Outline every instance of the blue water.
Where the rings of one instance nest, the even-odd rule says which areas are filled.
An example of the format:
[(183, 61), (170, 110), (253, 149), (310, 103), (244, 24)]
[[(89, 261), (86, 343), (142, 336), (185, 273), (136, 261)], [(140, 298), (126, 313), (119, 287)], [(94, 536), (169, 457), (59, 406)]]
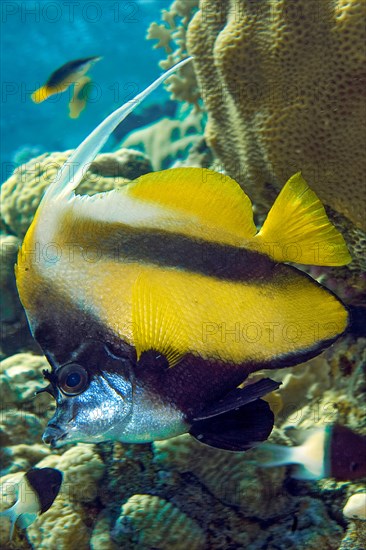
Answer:
[[(1, 69), (2, 79), (1, 153), (2, 173), (1, 181), (5, 180), (13, 170), (15, 152), (25, 146), (32, 148), (36, 154), (48, 151), (64, 150), (75, 147), (102, 119), (119, 105), (131, 98), (160, 74), (158, 61), (164, 57), (164, 52), (153, 49), (153, 42), (145, 40), (147, 29), (151, 21), (159, 21), (161, 9), (169, 7), (170, 1), (159, 0), (115, 1), (60, 0), (24, 1), (2, 0), (0, 4), (2, 33)], [(104, 56), (102, 60), (95, 65), (89, 73), (94, 83), (89, 103), (78, 119), (73, 120), (68, 117), (68, 105), (72, 88), (37, 105), (30, 100), (31, 93), (46, 81), (53, 71), (70, 60), (95, 55)], [(169, 97), (162, 87), (150, 101), (164, 101)]]

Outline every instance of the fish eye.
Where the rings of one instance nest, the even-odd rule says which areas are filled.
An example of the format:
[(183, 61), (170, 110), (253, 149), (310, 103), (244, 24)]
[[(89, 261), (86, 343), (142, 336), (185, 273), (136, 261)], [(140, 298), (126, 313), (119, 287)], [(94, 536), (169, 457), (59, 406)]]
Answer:
[(77, 395), (81, 393), (85, 390), (89, 383), (89, 376), (85, 368), (78, 364), (74, 363), (71, 363), (66, 365), (61, 368), (58, 374), (58, 385), (60, 389), (64, 394), (68, 396), (72, 396)]

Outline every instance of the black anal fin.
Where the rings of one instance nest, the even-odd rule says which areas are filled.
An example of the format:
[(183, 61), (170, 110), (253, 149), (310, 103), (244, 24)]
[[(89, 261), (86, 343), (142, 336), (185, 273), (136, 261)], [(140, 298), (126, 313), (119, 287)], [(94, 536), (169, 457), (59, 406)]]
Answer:
[(260, 399), (256, 400), (241, 407), (237, 410), (233, 410), (217, 416), (203, 420), (194, 422), (189, 433), (199, 441), (207, 445), (221, 449), (238, 452), (248, 450), (260, 442), (265, 441), (269, 436), (272, 430), (274, 422), (274, 416), (267, 402)]
[(200, 421), (220, 415), (239, 408), (252, 402), (277, 389), (283, 383), (277, 382), (269, 378), (264, 378), (255, 383), (249, 384), (243, 388), (237, 388), (215, 403), (210, 405), (193, 418), (194, 421)]

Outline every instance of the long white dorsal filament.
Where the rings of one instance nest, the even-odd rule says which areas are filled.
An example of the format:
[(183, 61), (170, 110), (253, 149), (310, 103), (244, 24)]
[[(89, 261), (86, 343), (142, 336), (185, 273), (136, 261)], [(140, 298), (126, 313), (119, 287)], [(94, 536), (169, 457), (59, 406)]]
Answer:
[(116, 127), (154, 90), (167, 78), (180, 68), (193, 59), (190, 57), (183, 60), (165, 72), (150, 85), (133, 99), (118, 108), (99, 124), (79, 146), (75, 150), (61, 168), (46, 192), (42, 202), (51, 199), (67, 199), (78, 185), (82, 179), (87, 169)]

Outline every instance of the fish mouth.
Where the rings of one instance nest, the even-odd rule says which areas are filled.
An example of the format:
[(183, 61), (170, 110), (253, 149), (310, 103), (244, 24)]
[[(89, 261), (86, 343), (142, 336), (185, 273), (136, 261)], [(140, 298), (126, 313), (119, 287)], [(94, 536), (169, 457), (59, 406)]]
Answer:
[(56, 448), (62, 445), (63, 440), (65, 440), (67, 436), (67, 432), (58, 427), (56, 424), (49, 424), (43, 434), (42, 439), (44, 443), (51, 446), (51, 448)]

